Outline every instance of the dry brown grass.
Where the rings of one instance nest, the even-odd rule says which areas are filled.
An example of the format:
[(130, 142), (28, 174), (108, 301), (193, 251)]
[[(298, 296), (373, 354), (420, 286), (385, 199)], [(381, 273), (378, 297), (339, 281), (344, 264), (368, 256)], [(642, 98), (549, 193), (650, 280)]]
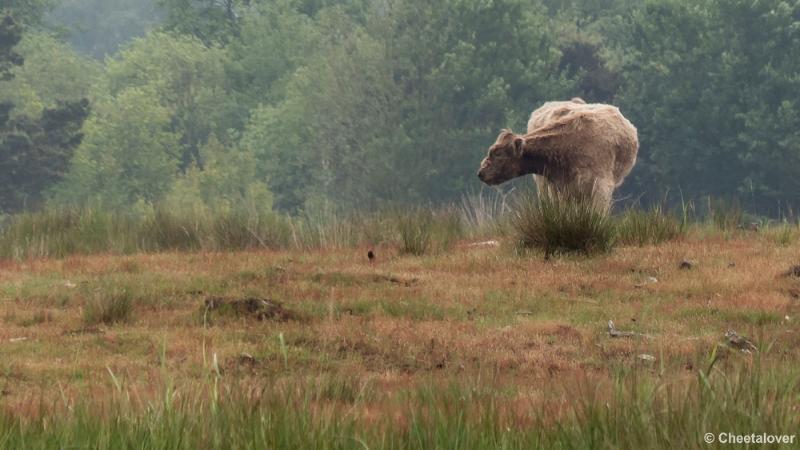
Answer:
[[(597, 385), (621, 367), (640, 370), (643, 376), (668, 377), (678, 381), (693, 377), (716, 342), (720, 343), (727, 328), (751, 337), (762, 347), (772, 346), (765, 364), (796, 364), (800, 351), (800, 301), (790, 294), (800, 290), (800, 279), (778, 276), (798, 261), (798, 245), (777, 245), (770, 239), (744, 234), (733, 239), (693, 238), (658, 246), (621, 248), (597, 258), (521, 258), (504, 249), (458, 246), (449, 252), (428, 256), (401, 256), (395, 248), (380, 248), (378, 261), (370, 265), (362, 249), (305, 252), (173, 253), (126, 256), (82, 256), (21, 262), (0, 262), (0, 389), (3, 408), (24, 415), (36, 415), (43, 409), (63, 407), (78, 398), (90, 398), (100, 403), (115, 394), (118, 381), (134, 404), (143, 405), (162, 394), (165, 379), (184, 392), (216, 375), (224, 385), (275, 386), (298, 379), (340, 379), (371, 387), (358, 413), (366, 420), (399, 411), (391, 393), (423, 384), (470, 380), (511, 389), (507, 402), (509, 421), (532, 405), (552, 411), (555, 418), (583, 384)], [(269, 298), (308, 318), (302, 321), (260, 321), (245, 317), (203, 317), (203, 301), (210, 296)], [(94, 294), (119, 287), (126, 289), (133, 297), (133, 310), (126, 324), (85, 326), (82, 310)], [(612, 340), (605, 331), (609, 319), (619, 328), (650, 336)], [(683, 257), (699, 262), (691, 271), (678, 269)], [(643, 363), (636, 356), (645, 353), (658, 357), (656, 364)], [(733, 352), (729, 359), (750, 358)]]

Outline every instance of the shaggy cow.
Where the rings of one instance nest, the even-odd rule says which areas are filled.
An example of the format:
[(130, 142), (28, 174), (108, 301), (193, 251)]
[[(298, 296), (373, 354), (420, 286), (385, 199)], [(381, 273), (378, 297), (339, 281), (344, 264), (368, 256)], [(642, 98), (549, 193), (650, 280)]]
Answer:
[(613, 106), (602, 104), (587, 104), (579, 97), (570, 101), (548, 102), (533, 112), (528, 123), (528, 134), (518, 135), (509, 130), (503, 130), (481, 164), (478, 176), (485, 184), (496, 185), (525, 174), (533, 174), (540, 192), (551, 188), (575, 190), (593, 195), (597, 204), (609, 210), (614, 189), (621, 185), (635, 163), (639, 145), (636, 128)]

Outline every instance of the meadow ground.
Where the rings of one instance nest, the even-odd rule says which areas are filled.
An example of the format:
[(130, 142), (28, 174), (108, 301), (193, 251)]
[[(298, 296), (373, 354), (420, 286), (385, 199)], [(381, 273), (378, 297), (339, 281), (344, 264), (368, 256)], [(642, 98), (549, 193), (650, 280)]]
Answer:
[[(768, 232), (705, 233), (695, 230), (685, 237), (653, 246), (620, 246), (598, 257), (519, 255), (504, 242), (498, 247), (462, 240), (448, 250), (420, 256), (401, 255), (395, 245), (377, 246), (375, 261), (368, 261), (366, 246), (334, 250), (210, 252), (72, 256), (0, 262), (0, 448), (37, 448), (70, 445), (152, 448), (245, 448), (306, 447), (329, 448), (533, 448), (713, 448), (702, 441), (704, 432), (798, 434), (800, 427), (800, 278), (786, 272), (800, 261), (800, 242), (781, 242)], [(748, 354), (730, 345), (724, 334), (730, 329), (750, 339), (759, 349)], [(250, 298), (267, 301), (219, 308), (219, 303)], [(610, 337), (608, 320), (619, 330), (637, 333), (627, 337)], [(693, 260), (693, 268), (680, 268), (683, 259)]]

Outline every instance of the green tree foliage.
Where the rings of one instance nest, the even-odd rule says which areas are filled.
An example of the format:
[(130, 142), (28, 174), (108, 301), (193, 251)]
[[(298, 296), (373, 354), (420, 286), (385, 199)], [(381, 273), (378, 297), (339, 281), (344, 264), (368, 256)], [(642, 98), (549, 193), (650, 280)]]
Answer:
[(226, 69), (237, 97), (237, 103), (249, 110), (261, 104), (274, 104), (285, 97), (287, 83), (295, 70), (313, 59), (319, 52), (323, 37), (313, 19), (297, 10), (292, 0), (277, 0), (256, 5), (250, 14), (242, 19), (241, 38), (229, 46), (231, 63)]
[(225, 51), (217, 47), (206, 47), (193, 37), (155, 32), (144, 38), (136, 40), (106, 64), (106, 79), (103, 86), (111, 96), (116, 96), (128, 89), (140, 89), (153, 94), (152, 100), (168, 111), (171, 131), (180, 137), (180, 145), (172, 150), (177, 156), (183, 170), (193, 164), (204, 165), (199, 151), (212, 133), (221, 138), (227, 137), (227, 129), (236, 127), (235, 116), (228, 113), (234, 106), (226, 88), (225, 66), (229, 63)]
[(266, 182), (258, 175), (256, 158), (251, 152), (227, 149), (213, 136), (202, 150), (205, 166), (201, 169), (194, 165), (177, 179), (166, 197), (165, 202), (172, 211), (183, 211), (204, 214), (212, 212), (231, 212), (246, 208), (252, 211), (270, 212), (274, 202)]
[[(302, 95), (289, 95), (287, 99), (276, 106), (262, 106), (255, 110), (241, 140), (241, 146), (256, 157), (260, 175), (269, 181), (269, 186), (275, 196), (275, 206), (285, 211), (296, 213), (300, 211), (316, 186), (319, 177), (315, 154), (315, 147), (309, 147), (307, 141), (312, 134), (312, 124), (308, 122), (305, 115), (312, 107)], [(301, 90), (306, 86), (295, 80), (287, 91)]]
[(101, 64), (79, 57), (42, 30), (42, 14), (52, 5), (48, 0), (10, 1), (10, 11), (23, 18), (3, 20), (0, 30), (0, 76), (17, 78), (0, 84), (0, 99), (16, 105), (3, 107), (5, 137), (14, 129), (41, 136), (29, 119), (63, 107), (62, 100), (92, 99), (94, 113), (83, 129), (86, 139), (75, 155), (67, 179), (49, 192), (57, 199), (82, 203), (94, 199), (115, 207), (167, 200), (174, 205), (228, 208), (238, 202), (258, 202), (298, 214), (324, 205), (346, 210), (402, 203), (449, 202), (482, 185), (474, 175), (478, 162), (501, 128), (523, 130), (530, 112), (545, 101), (583, 95), (587, 100), (616, 103), (638, 128), (641, 142), (639, 161), (621, 193), (650, 201), (679, 190), (685, 200), (711, 196), (742, 197), (747, 208), (769, 214), (775, 206), (795, 203), (800, 187), (800, 109), (794, 92), (800, 91), (800, 2), (781, 0), (565, 0), (138, 0), (132, 3), (68, 0), (48, 17), (63, 25), (88, 10), (98, 14), (90, 32), (92, 45), (73, 42), (95, 55), (111, 53), (125, 37), (141, 33), (154, 17), (146, 4), (161, 7), (162, 27), (128, 43)]
[(765, 208), (793, 202), (800, 191), (800, 132), (797, 99), (791, 94), (800, 88), (797, 74), (800, 67), (800, 4), (775, 0), (759, 2), (710, 0), (698, 3), (674, 0), (666, 2), (650, 2), (628, 15), (623, 32), (618, 34), (620, 47), (625, 49), (623, 93), (618, 100), (639, 128), (642, 145), (642, 156), (629, 189), (655, 193), (668, 187), (679, 188), (690, 197), (739, 195)]
[(93, 113), (85, 125), (86, 137), (74, 155), (70, 172), (62, 184), (55, 190), (54, 199), (59, 204), (88, 203), (114, 209), (125, 209), (138, 203), (152, 203), (162, 198), (169, 190), (180, 165), (179, 142), (181, 137), (172, 131), (172, 115), (169, 109), (159, 104), (157, 92), (141, 87), (130, 87), (119, 92), (115, 95), (100, 98), (96, 101)]
[(92, 85), (102, 72), (102, 66), (94, 61), (80, 55), (48, 33), (36, 31), (28, 31), (16, 49), (24, 60), (24, 64), (13, 69), (14, 78), (7, 82), (0, 82), (0, 101), (10, 101), (16, 105), (14, 115), (39, 116), (45, 108), (51, 108), (57, 105), (59, 101), (75, 101), (89, 97)]
[(39, 118), (33, 119), (27, 116), (9, 119), (10, 103), (5, 103), (0, 113), (0, 211), (17, 211), (27, 206), (35, 206), (40, 202), (42, 192), (64, 177), (74, 150), (79, 144), (83, 136), (79, 129), (89, 112), (89, 103), (86, 99), (72, 102), (59, 102), (54, 108), (46, 108)]
[[(231, 101), (227, 92), (225, 67), (228, 62), (227, 52), (217, 47), (206, 47), (193, 37), (159, 32), (154, 32), (134, 42), (106, 63), (104, 77), (96, 86), (95, 98), (98, 106), (86, 126), (86, 139), (75, 156), (70, 176), (54, 192), (54, 200), (72, 203), (92, 203), (118, 209), (135, 203), (150, 204), (164, 201), (169, 195), (172, 200), (183, 199), (192, 204), (219, 204), (211, 201), (214, 193), (221, 199), (244, 198), (244, 193), (261, 189), (247, 172), (255, 170), (256, 164), (239, 153), (231, 123)], [(229, 183), (242, 182), (240, 197), (236, 197)], [(214, 190), (210, 185), (216, 182), (221, 184)]]
[[(278, 206), (292, 210), (302, 207), (305, 201), (324, 198), (346, 208), (369, 207), (388, 202), (438, 201), (456, 198), (472, 183), (474, 168), (500, 127), (516, 124), (523, 128), (531, 105), (568, 92), (570, 83), (561, 77), (557, 67), (558, 57), (549, 40), (545, 16), (525, 9), (520, 1), (483, 2), (455, 0), (422, 5), (411, 1), (392, 2), (389, 10), (373, 10), (363, 26), (338, 7), (318, 13), (314, 25), (321, 35), (318, 54), (293, 74), (281, 103), (260, 108), (254, 113), (242, 140), (261, 156)], [(293, 176), (293, 170), (303, 170), (304, 178)]]
[[(0, 211), (16, 211), (28, 206), (35, 206), (40, 202), (42, 193), (63, 178), (74, 150), (82, 140), (81, 126), (89, 111), (88, 101), (83, 98), (71, 101), (57, 100), (54, 94), (34, 115), (12, 114), (15, 106), (14, 99), (6, 95), (5, 87), (10, 86), (12, 91), (18, 90), (21, 83), (28, 79), (26, 71), (20, 77), (19, 69), (25, 60), (17, 51), (16, 46), (22, 38), (21, 29), (10, 16), (5, 16), (0, 25), (0, 76), (4, 81), (0, 82)], [(37, 58), (29, 56), (29, 63), (36, 67)], [(64, 80), (59, 73), (53, 78)], [(52, 87), (58, 88), (57, 84), (53, 82)]]
[(300, 13), (312, 17), (316, 16), (320, 12), (332, 8), (338, 8), (356, 21), (362, 24), (371, 11), (383, 11), (385, 7), (389, 5), (392, 1), (376, 0), (290, 0), (293, 7)]
[(52, 9), (59, 0), (4, 0), (0, 7), (0, 13), (6, 13), (12, 16), (17, 23), (27, 27), (35, 27), (41, 25), (46, 12)]
[(239, 36), (242, 18), (256, 0), (156, 0), (158, 5), (164, 10), (166, 16), (164, 25), (166, 29), (193, 36), (209, 46), (217, 44), (225, 44)]
[(22, 38), (21, 28), (10, 15), (4, 15), (2, 21), (0, 21), (0, 80), (10, 80), (13, 76), (12, 69), (23, 64), (24, 60), (22, 56), (16, 51), (15, 47)]
[(154, 0), (62, 0), (47, 16), (47, 20), (67, 30), (67, 41), (81, 53), (101, 59), (116, 52), (120, 46), (134, 38), (143, 36), (147, 31), (159, 25), (160, 13)]
[(620, 82), (620, 74), (609, 68), (608, 63), (602, 56), (602, 49), (600, 45), (588, 40), (574, 40), (564, 44), (561, 48), (561, 57), (559, 63), (559, 67), (569, 78), (578, 80), (576, 88), (579, 96), (588, 102), (592, 102), (613, 104), (615, 96), (619, 88)]
[[(325, 9), (338, 8), (345, 12), (351, 17), (363, 20), (366, 12), (373, 6), (381, 6), (384, 0), (210, 0), (155, 0), (165, 15), (164, 29), (194, 36), (207, 45), (225, 45), (239, 41), (249, 42), (242, 35), (243, 29), (247, 26), (248, 18), (253, 15), (263, 14), (264, 9), (280, 8), (285, 10), (288, 6), (292, 11), (289, 15), (298, 14), (312, 18)], [(296, 30), (295, 39), (304, 40), (301, 30)], [(272, 23), (280, 28), (285, 25)], [(292, 46), (293, 42), (283, 42)], [(281, 48), (279, 52), (285, 52), (285, 48)], [(272, 31), (267, 29), (266, 34)]]
[[(399, 93), (393, 84), (386, 54), (380, 44), (339, 11), (330, 11), (319, 19), (319, 25), (326, 37), (318, 57), (296, 72), (287, 90), (287, 97), (280, 105), (256, 111), (244, 141), (265, 161), (266, 174), (281, 206), (291, 210), (300, 209), (308, 199), (360, 202), (387, 200), (384, 192), (396, 179), (387, 168), (391, 168), (393, 158), (400, 155), (387, 148), (377, 159), (379, 140), (395, 134), (398, 118), (392, 104), (398, 101)], [(306, 176), (298, 179), (292, 172), (293, 168), (304, 169)], [(289, 204), (286, 198), (292, 198), (299, 203)]]
[(558, 68), (558, 55), (549, 22), (538, 2), (511, 0), (488, 2), (473, 0), (450, 0), (421, 5), (414, 1), (395, 2), (385, 25), (379, 21), (377, 29), (388, 27), (392, 32), (384, 35), (390, 58), (395, 64), (393, 75), (404, 99), (401, 105), (402, 129), (411, 139), (403, 161), (411, 166), (406, 186), (413, 183), (424, 198), (439, 201), (456, 198), (475, 182), (474, 172), (485, 150), (493, 141), (500, 128), (511, 126), (523, 132), (532, 106), (549, 99), (569, 97), (573, 90), (573, 83), (563, 77)]

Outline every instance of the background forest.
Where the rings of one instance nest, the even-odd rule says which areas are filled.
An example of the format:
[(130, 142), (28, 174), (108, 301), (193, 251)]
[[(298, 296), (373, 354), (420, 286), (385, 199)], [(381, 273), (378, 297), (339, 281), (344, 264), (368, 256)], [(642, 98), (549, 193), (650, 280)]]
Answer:
[(800, 1), (758, 0), (176, 0), (2, 0), (0, 34), (0, 209), (4, 212), (68, 205), (130, 211), (164, 204), (173, 209), (222, 209), (246, 205), (296, 214), (327, 208), (343, 211), (407, 204), (454, 202), (482, 187), (474, 172), (501, 127), (523, 130), (530, 112), (544, 101), (580, 96), (591, 102), (614, 103), (638, 127), (641, 143), (639, 162), (617, 197), (644, 204), (710, 197), (735, 199), (751, 212), (773, 216), (790, 212), (800, 188)]

